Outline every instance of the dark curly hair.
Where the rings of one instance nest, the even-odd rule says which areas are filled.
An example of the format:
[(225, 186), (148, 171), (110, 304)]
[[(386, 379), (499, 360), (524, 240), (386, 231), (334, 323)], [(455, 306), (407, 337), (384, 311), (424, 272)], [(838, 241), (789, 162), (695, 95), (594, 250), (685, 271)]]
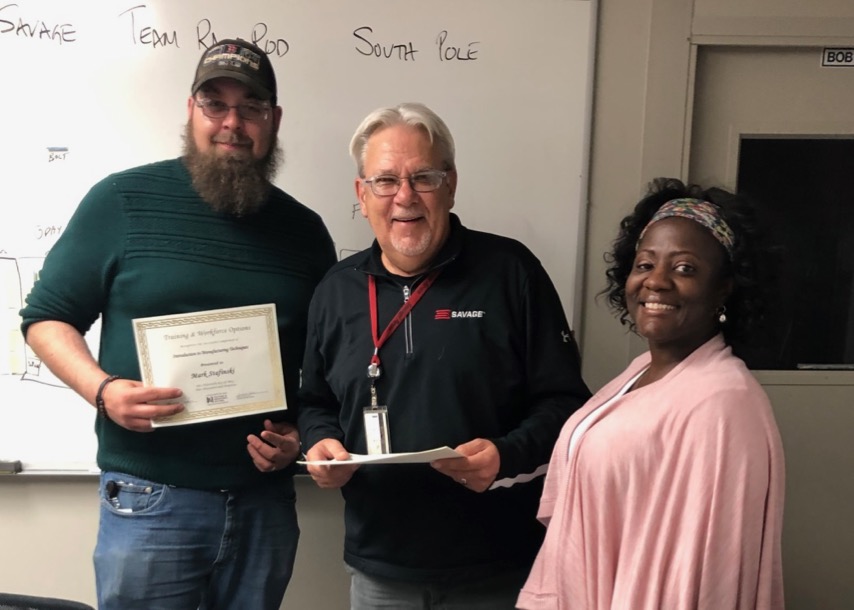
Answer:
[(769, 280), (773, 277), (771, 251), (764, 245), (754, 205), (746, 197), (734, 194), (720, 188), (704, 189), (697, 185), (687, 185), (675, 178), (657, 178), (650, 183), (647, 194), (635, 207), (632, 213), (622, 219), (619, 232), (611, 251), (605, 254), (607, 285), (597, 296), (606, 296), (609, 308), (617, 314), (621, 323), (635, 331), (635, 327), (629, 316), (626, 300), (625, 285), (633, 266), (637, 242), (642, 231), (657, 210), (665, 203), (673, 199), (689, 197), (707, 201), (718, 206), (721, 216), (733, 231), (734, 243), (731, 260), (723, 270), (724, 275), (733, 279), (733, 291), (725, 303), (727, 322), (721, 326), (726, 343), (735, 347), (744, 345), (754, 333), (763, 327), (769, 294)]

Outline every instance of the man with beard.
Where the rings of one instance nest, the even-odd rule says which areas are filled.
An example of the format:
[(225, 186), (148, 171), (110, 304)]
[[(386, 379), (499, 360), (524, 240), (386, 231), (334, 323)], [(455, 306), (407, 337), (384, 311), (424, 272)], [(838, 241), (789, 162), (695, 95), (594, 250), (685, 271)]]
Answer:
[[(295, 511), (293, 462), (299, 450), (295, 411), (309, 300), (317, 283), (335, 260), (332, 241), (320, 217), (271, 183), (280, 155), (276, 137), (283, 111), (276, 101), (276, 80), (270, 60), (258, 47), (241, 40), (223, 40), (203, 53), (191, 88), (183, 156), (112, 174), (88, 192), (49, 255), (22, 312), (25, 340), (52, 371), (92, 406), (98, 440), (101, 510), (95, 557), (99, 609), (279, 609), (291, 573), (299, 534)], [(152, 419), (179, 413), (183, 405), (161, 403), (182, 396), (179, 388), (142, 386), (132, 322), (136, 318), (194, 312), (275, 303), (288, 410), (153, 430)], [(100, 315), (102, 322), (98, 359), (93, 358), (83, 337)]]

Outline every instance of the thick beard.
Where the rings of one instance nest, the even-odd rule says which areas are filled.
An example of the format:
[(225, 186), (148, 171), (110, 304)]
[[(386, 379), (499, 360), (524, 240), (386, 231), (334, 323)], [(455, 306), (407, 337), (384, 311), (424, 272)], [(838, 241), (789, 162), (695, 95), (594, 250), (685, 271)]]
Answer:
[(205, 202), (218, 212), (241, 216), (254, 213), (260, 209), (266, 200), (271, 187), (271, 182), (281, 162), (282, 152), (277, 140), (277, 135), (273, 134), (269, 150), (263, 158), (256, 159), (250, 155), (219, 155), (212, 151), (206, 153), (199, 151), (193, 136), (192, 122), (188, 121), (183, 134), (183, 152), (185, 163), (192, 179), (193, 186)]

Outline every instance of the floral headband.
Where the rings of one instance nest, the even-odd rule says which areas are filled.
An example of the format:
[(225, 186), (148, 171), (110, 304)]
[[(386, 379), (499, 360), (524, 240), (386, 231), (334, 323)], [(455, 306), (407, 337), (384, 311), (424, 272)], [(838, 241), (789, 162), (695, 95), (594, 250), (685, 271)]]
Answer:
[(662, 205), (645, 226), (638, 239), (638, 245), (643, 238), (646, 232), (652, 224), (665, 218), (674, 217), (680, 217), (692, 220), (707, 228), (715, 239), (725, 248), (730, 259), (732, 259), (734, 240), (734, 235), (731, 229), (721, 216), (718, 207), (708, 202), (693, 198), (677, 198), (669, 201)]

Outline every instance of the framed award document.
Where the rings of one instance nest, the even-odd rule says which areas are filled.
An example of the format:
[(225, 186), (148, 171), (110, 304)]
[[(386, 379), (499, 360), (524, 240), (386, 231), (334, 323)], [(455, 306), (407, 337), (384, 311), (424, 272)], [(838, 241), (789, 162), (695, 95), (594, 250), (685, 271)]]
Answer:
[(192, 313), (133, 319), (134, 333), (143, 383), (148, 386), (181, 388), (183, 396), (166, 402), (184, 404), (184, 410), (174, 415), (153, 420), (154, 427), (197, 423), (283, 409), (287, 409), (275, 304), (265, 304)]

